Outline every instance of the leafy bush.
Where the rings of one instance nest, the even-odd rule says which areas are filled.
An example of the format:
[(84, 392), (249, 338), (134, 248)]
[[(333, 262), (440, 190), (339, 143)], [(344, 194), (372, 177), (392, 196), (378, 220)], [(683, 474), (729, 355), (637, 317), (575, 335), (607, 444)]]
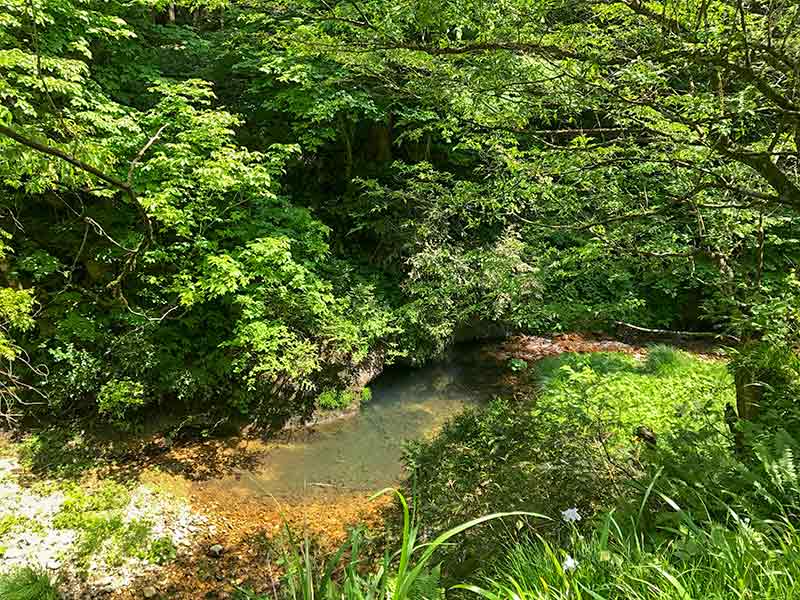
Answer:
[(4, 600), (58, 600), (60, 596), (54, 583), (44, 571), (28, 567), (24, 567), (0, 576), (0, 597)]
[(364, 387), (361, 392), (361, 403), (364, 404), (369, 402), (372, 398), (372, 392), (371, 388), (367, 387)]
[(317, 397), (317, 406), (324, 410), (342, 410), (351, 406), (355, 398), (353, 392), (346, 390), (342, 390), (330, 389), (323, 392)]
[(144, 387), (141, 383), (128, 380), (112, 380), (101, 387), (97, 400), (99, 413), (106, 416), (111, 422), (122, 429), (130, 428), (130, 413), (145, 405)]
[(53, 363), (53, 369), (46, 388), (50, 404), (53, 410), (63, 414), (75, 409), (78, 404), (94, 396), (99, 392), (101, 383), (102, 361), (96, 356), (85, 350), (76, 348), (72, 343), (50, 349), (50, 353)]

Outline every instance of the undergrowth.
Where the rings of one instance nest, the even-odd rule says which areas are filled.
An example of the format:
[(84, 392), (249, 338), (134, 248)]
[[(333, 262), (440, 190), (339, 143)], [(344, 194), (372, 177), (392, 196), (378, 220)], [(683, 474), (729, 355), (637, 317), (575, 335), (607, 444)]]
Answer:
[(54, 582), (45, 572), (29, 567), (24, 567), (0, 576), (0, 597), (4, 600), (58, 600), (59, 596)]
[(643, 599), (688, 600), (774, 598), (790, 599), (800, 594), (800, 534), (792, 523), (786, 520), (751, 522), (739, 520), (702, 526), (678, 509), (682, 524), (667, 542), (655, 543), (647, 531), (643, 532), (635, 519), (618, 521), (613, 514), (606, 515), (588, 537), (575, 536), (570, 544), (559, 547), (543, 539), (534, 539), (512, 546), (494, 568), (492, 574), (476, 584), (467, 584), (460, 587), (477, 593), (488, 600), (514, 599), (557, 600), (575, 599), (612, 600), (634, 600)]
[[(434, 440), (411, 443), (405, 459), (413, 474), (412, 484), (420, 512), (432, 523), (447, 527), (482, 514), (515, 509), (554, 514), (568, 506), (577, 507), (586, 516), (605, 510), (635, 490), (623, 482), (644, 473), (642, 463), (652, 449), (635, 434), (641, 426), (652, 432), (661, 446), (677, 431), (684, 435), (724, 435), (724, 405), (733, 401), (733, 383), (724, 363), (699, 359), (672, 348), (654, 347), (644, 361), (621, 353), (564, 354), (539, 361), (529, 371), (538, 391), (535, 397), (512, 401), (497, 399), (484, 408), (469, 411), (453, 419)], [(484, 561), (485, 548), (522, 538), (518, 530), (496, 523), (469, 532), (460, 543), (443, 553), (447, 570), (457, 578), (469, 574)], [(560, 535), (560, 528), (556, 522), (547, 527), (552, 535)]]
[(153, 538), (152, 523), (144, 519), (126, 519), (125, 510), (131, 499), (130, 491), (122, 485), (107, 481), (93, 490), (86, 490), (76, 484), (69, 488), (60, 512), (55, 517), (53, 523), (57, 529), (73, 529), (79, 533), (75, 549), (76, 560), (79, 566), (86, 567), (92, 558), (99, 555), (110, 565), (118, 566), (131, 556), (162, 564), (175, 556), (175, 547), (168, 538)]
[[(784, 428), (750, 441), (751, 455), (738, 454), (732, 439), (736, 431), (724, 417), (725, 405), (734, 400), (732, 381), (723, 362), (700, 359), (670, 348), (654, 347), (644, 361), (623, 354), (564, 355), (542, 361), (531, 370), (540, 387), (536, 398), (521, 402), (500, 401), (458, 417), (434, 441), (413, 444), (407, 456), (416, 476), (416, 521), (410, 526), (408, 505), (402, 496), (403, 519), (396, 552), (388, 551), (378, 565), (362, 558), (362, 535), (355, 531), (347, 544), (325, 562), (318, 561), (305, 544), (291, 543), (285, 555), (285, 583), (276, 594), (290, 600), (407, 598), (437, 600), (449, 590), (459, 598), (472, 593), (486, 600), (723, 600), (788, 599), (800, 596), (800, 534), (796, 525), (800, 511), (800, 472), (796, 437)], [(403, 576), (415, 562), (416, 582), (403, 584)], [(488, 507), (497, 510), (485, 518), (467, 517), (473, 512), (486, 514)], [(497, 519), (497, 512), (511, 510), (513, 518)]]

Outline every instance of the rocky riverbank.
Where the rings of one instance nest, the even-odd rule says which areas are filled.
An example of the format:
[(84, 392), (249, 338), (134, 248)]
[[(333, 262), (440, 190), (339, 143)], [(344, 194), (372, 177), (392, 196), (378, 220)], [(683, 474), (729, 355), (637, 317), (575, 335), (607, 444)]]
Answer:
[(0, 574), (25, 566), (47, 571), (59, 582), (59, 589), (66, 600), (83, 600), (108, 597), (140, 578), (154, 575), (166, 563), (189, 551), (198, 535), (208, 536), (213, 527), (205, 517), (193, 511), (186, 502), (144, 485), (130, 487), (107, 481), (83, 482), (45, 481), (23, 482), (25, 471), (14, 456), (0, 459)]

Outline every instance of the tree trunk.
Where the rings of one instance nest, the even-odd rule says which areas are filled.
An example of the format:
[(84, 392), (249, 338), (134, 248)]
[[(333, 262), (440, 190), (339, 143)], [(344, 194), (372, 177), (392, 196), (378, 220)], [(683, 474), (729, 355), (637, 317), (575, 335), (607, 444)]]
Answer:
[(170, 2), (168, 8), (168, 20), (169, 24), (174, 25), (176, 20), (176, 15), (175, 4), (174, 2)]
[(372, 154), (375, 161), (381, 163), (392, 161), (392, 115), (388, 114), (385, 122), (374, 124), (370, 129), (370, 134), (372, 150)]
[[(737, 414), (740, 421), (752, 421), (757, 418), (760, 408), (762, 396), (762, 388), (761, 383), (757, 380), (756, 375), (751, 369), (745, 368), (737, 368), (734, 375), (736, 394)], [(745, 449), (743, 434), (740, 427), (736, 429), (735, 436), (736, 448), (738, 453), (743, 453)]]

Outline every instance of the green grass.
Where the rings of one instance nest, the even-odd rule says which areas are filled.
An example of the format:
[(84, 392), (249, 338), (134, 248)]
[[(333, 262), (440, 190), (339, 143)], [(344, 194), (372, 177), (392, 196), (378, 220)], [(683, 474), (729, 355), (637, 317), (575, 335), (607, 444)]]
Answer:
[(25, 567), (0, 576), (0, 599), (5, 600), (59, 600), (59, 595), (54, 583), (48, 575), (42, 571), (29, 567)]
[[(460, 543), (460, 536), (482, 523), (530, 518), (534, 528), (526, 528), (528, 539), (491, 552), (487, 547), (484, 574), (452, 585), (451, 590), (473, 593), (486, 600), (782, 600), (800, 597), (800, 533), (790, 519), (748, 521), (731, 512), (726, 522), (698, 523), (672, 501), (665, 499), (679, 524), (665, 540), (642, 519), (652, 497), (660, 494), (655, 480), (640, 497), (640, 511), (618, 516), (612, 511), (596, 519), (583, 535), (571, 528), (568, 538), (559, 543), (535, 534), (536, 524), (547, 521), (545, 516), (519, 513), (496, 514), (472, 520), (426, 540), (420, 534), (427, 529), (412, 523), (406, 498), (399, 496), (404, 518), (400, 547), (394, 552), (386, 552), (382, 561), (371, 565), (363, 552), (363, 535), (360, 530), (352, 531), (350, 540), (325, 561), (312, 554), (308, 538), (299, 544), (290, 539), (280, 561), (285, 573), (278, 597), (293, 600), (335, 599), (346, 600), (444, 600), (446, 591), (436, 559), (439, 550), (448, 543)], [(273, 596), (257, 596), (240, 589), (241, 598), (265, 600)]]
[(0, 518), (0, 538), (16, 530), (25, 529), (28, 524), (32, 522), (30, 518), (18, 515), (5, 515)]
[(632, 356), (616, 353), (567, 354), (542, 360), (535, 366), (535, 376), (539, 382), (540, 392), (535, 401), (540, 412), (580, 414), (585, 422), (603, 430), (608, 445), (624, 446), (637, 426), (646, 426), (658, 435), (672, 431), (694, 431), (698, 428), (721, 423), (725, 404), (734, 401), (733, 381), (724, 362), (699, 359), (679, 350), (664, 346), (650, 347), (646, 360), (639, 362)]
[(95, 489), (87, 490), (76, 484), (70, 486), (61, 510), (54, 518), (54, 527), (62, 529), (74, 529), (79, 533), (75, 549), (77, 563), (81, 566), (86, 566), (91, 558), (102, 552), (104, 560), (112, 566), (118, 566), (131, 557), (146, 559), (160, 564), (175, 557), (175, 548), (171, 541), (165, 538), (153, 539), (152, 525), (149, 521), (138, 519), (126, 521), (124, 517), (124, 509), (129, 503), (131, 496), (127, 488), (112, 481), (105, 481)]
[[(362, 554), (364, 537), (361, 529), (353, 530), (348, 541), (333, 555), (321, 561), (312, 554), (310, 540), (306, 537), (300, 544), (294, 539), (291, 531), (287, 529), (287, 540), (279, 562), (285, 571), (281, 595), (289, 600), (341, 599), (364, 600), (444, 600), (444, 590), (441, 585), (438, 566), (434, 562), (438, 550), (460, 534), (482, 523), (509, 518), (521, 518), (547, 519), (543, 516), (519, 511), (486, 515), (458, 525), (428, 540), (422, 535), (423, 529), (413, 518), (407, 499), (397, 490), (385, 489), (374, 496), (391, 493), (396, 495), (402, 510), (402, 526), (399, 547), (395, 552), (386, 552), (377, 567), (370, 571), (365, 569), (365, 558)], [(244, 597), (261, 600), (272, 600), (271, 596), (256, 596), (240, 590)]]
[[(560, 548), (540, 538), (513, 546), (483, 582), (458, 586), (475, 592), (488, 600), (565, 600), (569, 599), (616, 600), (660, 599), (669, 600), (716, 600), (787, 599), (800, 597), (800, 534), (790, 520), (769, 520), (749, 523), (732, 517), (729, 523), (696, 524), (687, 513), (677, 509), (682, 525), (664, 542), (651, 530), (642, 531), (634, 519), (619, 524), (611, 513), (586, 537), (576, 537)], [(573, 570), (563, 568), (568, 555), (578, 562)]]
[[(702, 360), (673, 348), (653, 347), (644, 361), (623, 353), (564, 354), (532, 364), (526, 373), (538, 385), (534, 397), (513, 401), (498, 399), (486, 407), (455, 417), (434, 440), (410, 443), (405, 460), (413, 473), (412, 486), (420, 510), (432, 524), (445, 528), (481, 515), (519, 509), (556, 516), (566, 507), (578, 507), (586, 517), (615, 506), (621, 497), (636, 491), (625, 482), (629, 475), (609, 464), (609, 458), (628, 471), (644, 476), (641, 464), (653, 452), (633, 434), (642, 425), (656, 433), (660, 447), (668, 447), (674, 435), (692, 436), (691, 446), (704, 447), (699, 440), (706, 430), (725, 431), (724, 405), (734, 399), (733, 382), (723, 362)], [(456, 578), (466, 576), (483, 563), (486, 549), (523, 538), (520, 532), (498, 523), (470, 530), (459, 543), (444, 552), (445, 566)], [(552, 535), (560, 535), (557, 519), (550, 527)]]
[[(278, 595), (289, 600), (381, 600), (440, 600), (449, 586), (459, 599), (472, 593), (486, 600), (780, 600), (800, 598), (800, 463), (800, 443), (796, 431), (776, 430), (759, 440), (748, 457), (735, 453), (722, 408), (734, 400), (733, 383), (724, 362), (703, 360), (670, 347), (656, 346), (641, 360), (619, 353), (568, 354), (543, 360), (527, 371), (538, 383), (538, 395), (523, 402), (498, 401), (458, 417), (434, 440), (411, 445), (407, 459), (415, 474), (416, 513), (426, 525), (411, 524), (409, 506), (401, 495), (400, 549), (373, 563), (364, 555), (359, 534), (327, 561), (319, 562), (306, 544), (285, 553), (286, 584)], [(655, 447), (636, 438), (634, 430), (644, 425), (657, 435)], [(576, 506), (583, 519), (578, 523), (565, 523), (559, 512)]]

